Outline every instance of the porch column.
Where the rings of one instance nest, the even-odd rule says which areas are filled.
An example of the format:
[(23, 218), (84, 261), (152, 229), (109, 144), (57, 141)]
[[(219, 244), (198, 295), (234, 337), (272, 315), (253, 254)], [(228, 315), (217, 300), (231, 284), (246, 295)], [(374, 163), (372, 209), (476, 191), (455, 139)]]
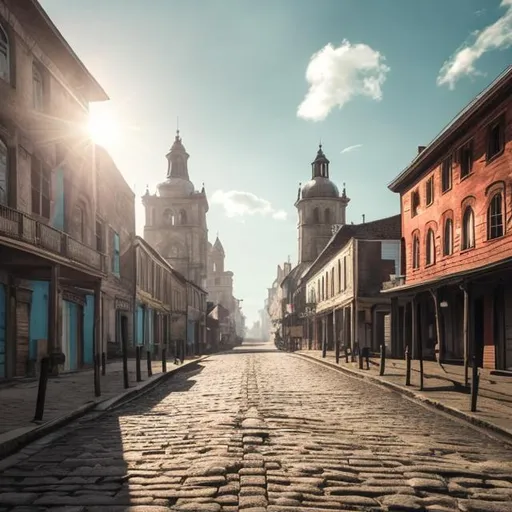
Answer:
[(397, 350), (399, 342), (399, 311), (398, 298), (394, 296), (391, 300), (391, 335), (391, 354), (394, 355), (398, 352)]
[(336, 358), (336, 362), (338, 362), (339, 358), (339, 337), (337, 332), (336, 319), (337, 312), (335, 308), (333, 308), (333, 325), (332, 327), (333, 331), (335, 356)]
[(54, 263), (51, 268), (51, 274), (49, 286), (48, 309), (48, 331), (47, 352), (50, 357), (50, 373), (56, 373), (58, 370), (58, 364), (51, 356), (54, 354), (62, 352), (58, 338), (60, 330), (59, 327), (59, 288), (60, 266)]
[(351, 323), (352, 321), (351, 330), (351, 350), (353, 351), (356, 344), (357, 330), (358, 327), (357, 322), (357, 306), (355, 301), (354, 300), (351, 304)]
[(324, 314), (323, 318), (322, 319), (322, 357), (324, 358), (326, 357), (327, 345), (327, 315)]
[(410, 349), (412, 350), (412, 359), (418, 359), (418, 352), (417, 319), (417, 303), (415, 298), (413, 298), (410, 303), (411, 307), (411, 345)]
[(94, 377), (94, 382), (95, 396), (101, 396), (100, 377), (100, 360), (99, 360), (101, 349), (102, 340), (101, 339), (101, 313), (102, 309), (101, 292), (101, 279), (94, 286), (94, 319), (93, 342)]
[(460, 287), (463, 292), (464, 299), (463, 306), (463, 342), (464, 364), (464, 383), (466, 387), (469, 385), (469, 362), (470, 348), (469, 325), (469, 290), (467, 284), (460, 285)]

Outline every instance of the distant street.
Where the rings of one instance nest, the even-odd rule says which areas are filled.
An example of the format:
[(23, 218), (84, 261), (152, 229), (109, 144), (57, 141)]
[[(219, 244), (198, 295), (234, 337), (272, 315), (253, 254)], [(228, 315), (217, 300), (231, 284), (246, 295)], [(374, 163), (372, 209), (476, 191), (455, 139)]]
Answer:
[(215, 355), (114, 412), (65, 430), (67, 434), (0, 474), (0, 511), (30, 512), (68, 506), (60, 510), (122, 511), (129, 505), (146, 505), (132, 510), (151, 512), (174, 510), (202, 512), (249, 510), (253, 512), (286, 512), (348, 510), (512, 511), (512, 450), (468, 426), (424, 408), (385, 389), (368, 384), (293, 355), (275, 351), (273, 345), (249, 341), (233, 353)]

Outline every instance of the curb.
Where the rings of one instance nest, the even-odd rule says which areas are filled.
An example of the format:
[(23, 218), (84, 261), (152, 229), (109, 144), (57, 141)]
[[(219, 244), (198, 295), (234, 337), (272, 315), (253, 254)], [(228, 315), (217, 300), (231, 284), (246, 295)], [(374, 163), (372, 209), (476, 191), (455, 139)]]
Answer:
[[(457, 418), (487, 431), (490, 430), (506, 439), (499, 439), (512, 445), (512, 433), (492, 423), (450, 406), (448, 406), (437, 400), (417, 395), (414, 391), (371, 375), (364, 375), (355, 370), (336, 365), (330, 362), (321, 360), (309, 355), (293, 353), (293, 355), (297, 356), (309, 361), (313, 361), (345, 374), (351, 377), (369, 381), (373, 384), (383, 386), (401, 395), (405, 396), (418, 404), (435, 408)], [(490, 436), (490, 431), (485, 433)]]
[(4, 459), (14, 454), (32, 442), (37, 440), (81, 417), (92, 411), (105, 412), (121, 406), (150, 391), (158, 385), (161, 381), (169, 378), (192, 365), (200, 363), (209, 357), (209, 354), (193, 360), (184, 362), (183, 364), (169, 370), (165, 373), (160, 373), (153, 376), (149, 379), (139, 383), (133, 388), (129, 389), (114, 397), (96, 402), (92, 401), (86, 403), (74, 410), (63, 415), (33, 427), (23, 427), (5, 433), (0, 437), (7, 437), (6, 441), (0, 442), (0, 460)]

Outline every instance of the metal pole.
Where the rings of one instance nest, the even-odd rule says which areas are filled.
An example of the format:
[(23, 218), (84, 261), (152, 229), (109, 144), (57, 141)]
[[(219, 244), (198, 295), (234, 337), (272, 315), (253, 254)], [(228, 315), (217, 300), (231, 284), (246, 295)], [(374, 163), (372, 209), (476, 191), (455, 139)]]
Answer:
[(104, 377), (106, 374), (106, 356), (105, 352), (102, 352), (101, 355), (101, 373)]
[(380, 347), (380, 368), (379, 375), (382, 376), (384, 375), (385, 371), (386, 353), (386, 349), (385, 344), (381, 344)]
[(94, 340), (93, 344), (94, 354), (94, 386), (95, 396), (97, 397), (101, 396), (100, 369), (100, 360), (101, 338), (101, 280), (94, 285)]
[(147, 350), (147, 369), (148, 377), (151, 377), (152, 375), (152, 366), (151, 355), (151, 351), (149, 350)]
[(165, 346), (162, 350), (162, 373), (166, 373), (167, 371), (166, 351), (166, 350)]
[(138, 382), (142, 381), (141, 370), (141, 351), (142, 347), (138, 345), (136, 347), (136, 378), (137, 382)]
[(42, 421), (44, 410), (46, 393), (49, 370), (50, 370), (50, 357), (43, 357), (41, 361), (40, 377), (39, 382), (38, 393), (37, 397), (35, 415), (33, 421), (36, 422)]
[(410, 350), (408, 344), (405, 349), (406, 367), (406, 380), (405, 385), (410, 387), (411, 383), (411, 355)]

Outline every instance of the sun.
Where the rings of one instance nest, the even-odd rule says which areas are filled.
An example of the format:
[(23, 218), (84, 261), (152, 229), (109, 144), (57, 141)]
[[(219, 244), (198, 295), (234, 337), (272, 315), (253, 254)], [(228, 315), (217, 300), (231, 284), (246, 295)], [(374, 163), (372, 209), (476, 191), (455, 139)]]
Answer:
[(118, 142), (120, 137), (120, 127), (111, 112), (101, 109), (102, 110), (96, 108), (90, 110), (87, 129), (90, 137), (97, 144), (107, 148), (110, 147)]

